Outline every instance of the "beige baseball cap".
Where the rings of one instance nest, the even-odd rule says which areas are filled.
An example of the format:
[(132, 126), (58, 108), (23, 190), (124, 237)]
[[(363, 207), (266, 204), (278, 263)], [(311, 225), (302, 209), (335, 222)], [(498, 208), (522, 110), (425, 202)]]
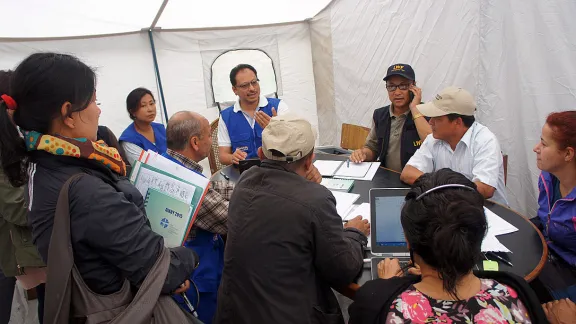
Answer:
[(452, 114), (457, 114), (467, 116), (473, 116), (476, 109), (476, 104), (473, 96), (467, 91), (461, 88), (451, 86), (451, 87), (446, 88), (436, 95), (435, 99), (429, 102), (423, 104), (417, 105), (417, 109), (426, 117), (437, 117)]
[(284, 115), (273, 117), (270, 121), (269, 125), (262, 131), (262, 149), (265, 156), (269, 159), (279, 161), (294, 162), (308, 155), (314, 148), (316, 136), (310, 123), (302, 117), (292, 113), (289, 113)]

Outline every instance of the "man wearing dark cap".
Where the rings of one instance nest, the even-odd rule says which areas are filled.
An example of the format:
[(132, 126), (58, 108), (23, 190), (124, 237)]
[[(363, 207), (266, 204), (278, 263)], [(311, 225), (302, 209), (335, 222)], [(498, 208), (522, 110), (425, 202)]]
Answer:
[(354, 151), (350, 158), (354, 162), (358, 163), (366, 161), (380, 161), (382, 166), (400, 172), (411, 157), (420, 146), (423, 140), (431, 133), (431, 129), (426, 118), (418, 110), (416, 105), (421, 103), (422, 95), (422, 90), (416, 86), (415, 75), (414, 71), (410, 65), (398, 63), (390, 66), (384, 79), (391, 104), (375, 110), (373, 116), (373, 125), (363, 148)]
[(320, 184), (306, 179), (306, 174), (313, 162), (315, 135), (309, 122), (292, 114), (272, 117), (262, 134), (262, 145), (257, 152), (262, 161), (262, 166), (245, 171), (236, 186), (230, 201), (228, 219), (228, 237), (224, 257), (224, 269), (218, 296), (218, 308), (214, 323), (219, 324), (270, 323), (277, 324), (308, 323), (345, 323), (332, 288), (346, 288), (361, 272), (363, 265), (363, 251), (370, 230), (368, 221), (359, 216), (344, 225), (336, 210), (336, 202), (331, 192)]

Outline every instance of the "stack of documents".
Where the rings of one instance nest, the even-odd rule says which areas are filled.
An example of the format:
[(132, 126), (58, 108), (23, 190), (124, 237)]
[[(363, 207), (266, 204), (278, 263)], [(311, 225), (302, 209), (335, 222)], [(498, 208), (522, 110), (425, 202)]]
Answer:
[(347, 161), (338, 161), (318, 160), (313, 163), (323, 177), (332, 177), (342, 179), (360, 180), (371, 181), (376, 173), (380, 164), (379, 162), (371, 162), (355, 163)]
[(486, 235), (482, 243), (482, 252), (511, 252), (508, 248), (501, 243), (496, 236), (501, 235), (507, 234), (518, 231), (516, 227), (512, 225), (490, 210), (484, 207), (484, 209), (488, 225), (488, 230)]
[(359, 194), (354, 194), (336, 191), (331, 191), (336, 200), (336, 207), (338, 214), (342, 217), (346, 216), (348, 213), (353, 204), (360, 196)]
[[(346, 216), (342, 219), (347, 221), (352, 219), (356, 217), (357, 216), (362, 216), (363, 219), (366, 219), (370, 221), (370, 204), (368, 203), (363, 203), (359, 205), (353, 205)], [(368, 248), (371, 248), (371, 237), (369, 234), (368, 239)]]
[(183, 245), (193, 224), (201, 204), (210, 185), (210, 180), (152, 151), (143, 152), (134, 165), (129, 179), (145, 198), (145, 209), (153, 231), (162, 236), (166, 247), (175, 247)]

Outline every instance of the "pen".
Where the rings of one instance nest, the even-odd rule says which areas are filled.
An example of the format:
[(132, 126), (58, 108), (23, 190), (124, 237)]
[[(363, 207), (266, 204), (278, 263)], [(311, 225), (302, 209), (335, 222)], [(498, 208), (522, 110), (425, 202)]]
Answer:
[(347, 163), (347, 168), (349, 168), (350, 161), (348, 158)]
[(220, 175), (222, 175), (226, 180), (230, 180), (230, 179), (226, 174), (221, 171), (220, 170)]
[(198, 316), (196, 312), (195, 309), (192, 305), (185, 293), (183, 293), (181, 294), (183, 298), (185, 303), (195, 317), (199, 317)]
[(510, 266), (511, 267), (513, 267), (513, 265), (510, 261), (506, 260), (498, 255), (494, 253), (490, 252), (486, 252), (491, 256), (492, 256), (502, 262)]

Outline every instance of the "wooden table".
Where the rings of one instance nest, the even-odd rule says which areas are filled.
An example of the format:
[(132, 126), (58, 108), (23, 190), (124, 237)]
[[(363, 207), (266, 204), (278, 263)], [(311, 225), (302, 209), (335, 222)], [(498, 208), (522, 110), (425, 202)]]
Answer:
[[(540, 231), (527, 218), (507, 207), (487, 200), (485, 206), (517, 228), (518, 232), (498, 236), (499, 241), (514, 253), (508, 253), (509, 260), (515, 266), (511, 267), (499, 262), (499, 270), (513, 272), (529, 281), (537, 277), (545, 264), (548, 253), (547, 245)], [(400, 173), (380, 167), (372, 181), (355, 181), (351, 192), (361, 195), (356, 204), (369, 202), (369, 190), (373, 188), (404, 188), (409, 187), (400, 181)], [(344, 295), (352, 299), (356, 290), (365, 282), (372, 279), (371, 274), (370, 263), (364, 263), (363, 271), (356, 282), (346, 287), (338, 290)], [(229, 165), (220, 171), (229, 178), (229, 181), (237, 182), (240, 177), (238, 169)], [(315, 159), (324, 160), (345, 160), (347, 156), (323, 154), (317, 154)], [(225, 180), (219, 171), (211, 178), (215, 180)], [(364, 258), (369, 258), (373, 255), (367, 250)], [(482, 269), (482, 262), (477, 265)]]

